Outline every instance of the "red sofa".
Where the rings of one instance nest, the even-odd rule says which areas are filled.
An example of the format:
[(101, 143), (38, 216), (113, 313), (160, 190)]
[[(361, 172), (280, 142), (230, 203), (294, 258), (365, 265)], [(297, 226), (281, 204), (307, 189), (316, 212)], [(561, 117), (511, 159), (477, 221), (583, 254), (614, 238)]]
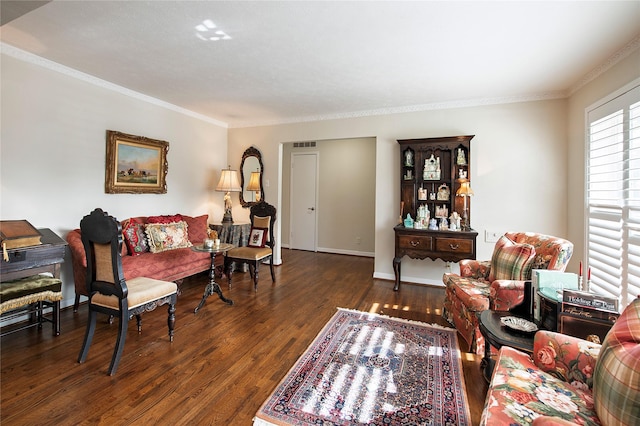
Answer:
[[(210, 270), (210, 254), (197, 252), (188, 247), (180, 248), (154, 253), (147, 251), (132, 254), (127, 248), (127, 244), (123, 242), (122, 263), (125, 280), (141, 276), (167, 281), (176, 281), (201, 272)], [(80, 229), (74, 229), (67, 236), (68, 246), (71, 252), (75, 289), (75, 296), (74, 311), (77, 311), (81, 296), (88, 296), (85, 279), (86, 273), (86, 259), (84, 247), (82, 243)], [(207, 236), (208, 226), (208, 215), (194, 217), (179, 215), (187, 225), (188, 238), (191, 244), (201, 244)], [(137, 217), (122, 221), (123, 229), (131, 221), (142, 224), (147, 224), (148, 217)]]

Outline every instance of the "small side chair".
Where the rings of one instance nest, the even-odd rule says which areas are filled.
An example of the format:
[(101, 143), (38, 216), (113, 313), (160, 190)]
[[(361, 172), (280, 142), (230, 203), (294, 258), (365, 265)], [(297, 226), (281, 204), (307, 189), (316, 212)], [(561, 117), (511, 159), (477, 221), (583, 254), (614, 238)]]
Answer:
[(98, 207), (80, 221), (82, 240), (87, 258), (87, 268), (86, 279), (89, 298), (88, 305), (89, 317), (83, 344), (77, 362), (82, 363), (86, 360), (95, 330), (97, 312), (119, 318), (119, 328), (116, 344), (108, 371), (109, 376), (115, 374), (123, 351), (129, 319), (136, 315), (138, 332), (141, 332), (141, 313), (154, 310), (158, 306), (168, 303), (168, 317), (169, 339), (173, 341), (175, 318), (175, 306), (177, 298), (177, 284), (143, 277), (138, 277), (125, 282), (121, 259), (122, 233), (121, 223)]
[(273, 252), (275, 245), (274, 230), (274, 224), (276, 220), (276, 208), (268, 203), (261, 201), (250, 208), (250, 219), (252, 226), (247, 247), (237, 247), (226, 252), (225, 257), (224, 269), (227, 274), (229, 289), (232, 285), (233, 262), (245, 263), (249, 265), (249, 270), (254, 282), (254, 290), (257, 292), (259, 264), (269, 257), (272, 281), (276, 282), (273, 261)]

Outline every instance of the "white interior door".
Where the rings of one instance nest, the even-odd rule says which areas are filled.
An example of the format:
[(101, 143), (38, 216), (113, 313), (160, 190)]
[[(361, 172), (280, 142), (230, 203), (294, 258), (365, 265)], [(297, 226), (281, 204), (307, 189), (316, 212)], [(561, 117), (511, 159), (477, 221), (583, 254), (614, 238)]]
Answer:
[(317, 172), (318, 153), (305, 153), (303, 154), (292, 154), (291, 159), (291, 199), (290, 203), (291, 209), (290, 215), (291, 219), (290, 228), (290, 247), (293, 249), (316, 251), (317, 245)]

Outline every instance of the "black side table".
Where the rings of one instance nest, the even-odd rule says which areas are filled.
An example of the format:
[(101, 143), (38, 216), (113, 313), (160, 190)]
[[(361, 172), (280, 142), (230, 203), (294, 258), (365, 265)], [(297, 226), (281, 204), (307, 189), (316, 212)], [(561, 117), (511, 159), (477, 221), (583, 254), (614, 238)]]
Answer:
[(533, 353), (533, 333), (525, 334), (512, 331), (503, 326), (501, 322), (501, 317), (514, 316), (512, 312), (485, 310), (479, 316), (479, 328), (481, 333), (485, 339), (485, 352), (481, 364), (481, 368), (483, 368), (483, 375), (486, 381), (490, 382), (496, 361), (491, 358), (491, 345), (498, 349), (505, 345), (531, 354)]
[(229, 299), (225, 298), (218, 283), (215, 282), (215, 257), (217, 253), (223, 253), (235, 247), (235, 245), (223, 243), (218, 246), (207, 247), (202, 244), (192, 246), (191, 249), (194, 251), (210, 253), (211, 261), (209, 275), (209, 281), (205, 289), (202, 300), (194, 310), (194, 315), (202, 307), (209, 296), (216, 293), (222, 301), (230, 305), (233, 305), (233, 301)]

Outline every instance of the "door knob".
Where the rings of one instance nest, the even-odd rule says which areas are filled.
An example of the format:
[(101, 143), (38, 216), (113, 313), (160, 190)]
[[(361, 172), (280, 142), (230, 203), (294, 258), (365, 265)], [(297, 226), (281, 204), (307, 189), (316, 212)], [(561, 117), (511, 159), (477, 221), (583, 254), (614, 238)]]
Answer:
[(315, 208), (314, 207), (310, 207), (309, 209), (308, 207), (308, 210), (313, 211), (315, 211)]

